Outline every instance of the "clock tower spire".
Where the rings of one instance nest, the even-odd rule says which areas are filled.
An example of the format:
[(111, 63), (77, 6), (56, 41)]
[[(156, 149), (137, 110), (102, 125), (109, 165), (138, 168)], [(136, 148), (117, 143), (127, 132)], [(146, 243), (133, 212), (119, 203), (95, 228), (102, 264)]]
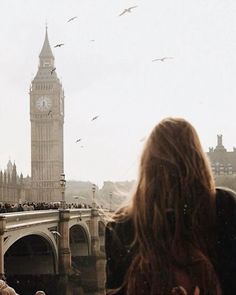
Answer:
[(57, 76), (55, 69), (54, 58), (49, 41), (47, 28), (46, 26), (45, 38), (39, 57), (39, 61), (38, 70), (31, 84), (30, 93), (30, 110), (31, 132), (31, 169), (32, 191), (32, 200), (39, 202), (46, 202), (59, 201), (61, 197), (60, 190), (60, 176), (64, 169), (63, 140), (64, 114), (64, 92), (60, 81)]
[(47, 25), (46, 27), (45, 35), (45, 39), (43, 45), (43, 46), (39, 55), (39, 62), (40, 62), (39, 66), (42, 67), (49, 66), (54, 67), (54, 58), (50, 45), (48, 38)]

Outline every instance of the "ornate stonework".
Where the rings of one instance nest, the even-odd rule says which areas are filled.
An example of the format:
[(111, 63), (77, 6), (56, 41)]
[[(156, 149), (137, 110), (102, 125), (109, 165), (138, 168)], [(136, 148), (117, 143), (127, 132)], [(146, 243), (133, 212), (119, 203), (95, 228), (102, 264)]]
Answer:
[(64, 114), (64, 92), (60, 81), (57, 76), (56, 69), (54, 63), (54, 57), (49, 43), (47, 30), (46, 28), (45, 40), (39, 56), (39, 65), (37, 73), (31, 84), (30, 93), (30, 109), (31, 131), (31, 179), (32, 191), (31, 200), (40, 202), (44, 201), (48, 202), (60, 200), (60, 175), (63, 171), (63, 136)]
[(28, 175), (25, 179), (22, 174), (21, 172), (20, 176), (17, 172), (17, 169), (15, 163), (13, 165), (10, 159), (8, 163), (6, 169), (0, 171), (0, 203), (8, 203), (12, 204), (17, 203), (22, 203), (27, 200), (29, 200), (31, 193), (31, 181), (29, 176)]
[(217, 135), (217, 144), (215, 148), (211, 147), (210, 149), (209, 147), (209, 152), (207, 154), (210, 160), (212, 169), (214, 174), (217, 175), (227, 175), (236, 174), (236, 149), (234, 146), (233, 151), (227, 151), (223, 144), (223, 136), (221, 135)]

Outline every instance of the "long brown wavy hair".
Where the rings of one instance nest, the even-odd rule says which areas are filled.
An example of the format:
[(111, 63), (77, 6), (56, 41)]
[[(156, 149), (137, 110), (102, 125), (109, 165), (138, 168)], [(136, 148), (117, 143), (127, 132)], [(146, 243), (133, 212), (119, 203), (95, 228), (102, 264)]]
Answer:
[(198, 285), (202, 294), (214, 295), (220, 294), (218, 280), (213, 264), (214, 259), (215, 207), (215, 190), (214, 181), (208, 161), (200, 143), (197, 133), (191, 124), (182, 118), (168, 118), (161, 121), (152, 131), (147, 141), (141, 157), (139, 176), (136, 189), (128, 207), (120, 211), (117, 216), (128, 215), (133, 221), (135, 235), (133, 243), (135, 249), (132, 261), (127, 271), (124, 283), (127, 295), (146, 295), (171, 294), (171, 290), (176, 284), (175, 268), (186, 273), (190, 279), (192, 290)]

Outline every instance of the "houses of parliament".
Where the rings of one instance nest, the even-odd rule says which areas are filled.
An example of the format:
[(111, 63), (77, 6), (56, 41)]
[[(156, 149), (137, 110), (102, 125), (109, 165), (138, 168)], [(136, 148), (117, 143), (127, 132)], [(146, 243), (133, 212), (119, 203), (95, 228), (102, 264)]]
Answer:
[(54, 58), (48, 38), (48, 33), (46, 27), (45, 39), (39, 57), (39, 61), (38, 70), (34, 78), (31, 83), (29, 92), (30, 100), (31, 143), (31, 176), (23, 177), (22, 173), (18, 176), (16, 164), (9, 161), (5, 170), (0, 172), (0, 202), (22, 202), (26, 201), (45, 202), (52, 202), (59, 201), (61, 196), (60, 187), (60, 177), (63, 172), (64, 168), (63, 141), (64, 113), (64, 91), (61, 83), (57, 76)]

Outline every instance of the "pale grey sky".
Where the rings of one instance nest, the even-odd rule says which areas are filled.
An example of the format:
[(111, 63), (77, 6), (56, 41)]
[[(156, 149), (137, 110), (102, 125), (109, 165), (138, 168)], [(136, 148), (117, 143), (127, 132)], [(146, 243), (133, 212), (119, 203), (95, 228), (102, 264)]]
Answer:
[[(136, 178), (137, 167), (136, 163), (143, 145), (140, 141), (161, 118), (168, 116), (182, 116), (190, 120), (197, 129), (205, 149), (216, 144), (216, 134), (222, 133), (225, 147), (231, 150), (236, 144), (236, 122), (235, 117), (236, 101), (236, 2), (231, 0), (224, 1), (220, 0), (89, 0), (1, 0), (0, 9), (1, 44), (0, 49), (0, 83), (1, 87), (0, 122), (1, 145), (0, 150), (0, 168), (4, 168), (9, 158), (16, 161), (19, 173), (30, 174), (30, 138), (29, 97), (28, 93), (30, 82), (37, 71), (38, 57), (44, 40), (46, 19), (48, 23), (49, 40), (54, 53), (58, 75), (61, 79), (65, 90), (65, 171), (67, 179), (88, 180), (101, 184), (103, 180), (121, 180)], [(131, 13), (118, 17), (125, 7), (139, 5)], [(152, 59), (172, 55), (174, 59), (163, 62), (152, 62)], [(53, 48), (57, 42), (65, 43), (65, 47)], [(75, 140), (81, 137), (85, 140), (80, 145), (75, 144)], [(79, 17), (71, 23), (65, 23), (69, 18), (75, 16)], [(98, 114), (100, 118), (91, 123), (90, 118)]]

